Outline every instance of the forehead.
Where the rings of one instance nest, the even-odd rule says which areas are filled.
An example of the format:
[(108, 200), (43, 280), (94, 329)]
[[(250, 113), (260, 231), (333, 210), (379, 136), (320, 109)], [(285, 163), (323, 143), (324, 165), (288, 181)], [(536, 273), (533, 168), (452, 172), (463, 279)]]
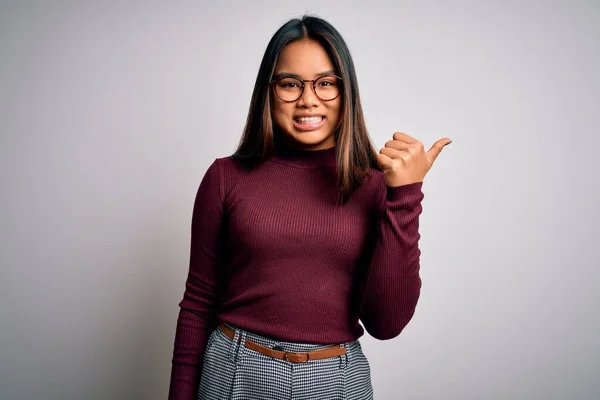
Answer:
[(308, 40), (304, 39), (289, 44), (285, 46), (280, 55), (275, 70), (275, 74), (284, 73), (292, 73), (300, 76), (309, 79), (318, 74), (335, 69), (332, 62), (324, 48), (317, 42), (313, 40)]

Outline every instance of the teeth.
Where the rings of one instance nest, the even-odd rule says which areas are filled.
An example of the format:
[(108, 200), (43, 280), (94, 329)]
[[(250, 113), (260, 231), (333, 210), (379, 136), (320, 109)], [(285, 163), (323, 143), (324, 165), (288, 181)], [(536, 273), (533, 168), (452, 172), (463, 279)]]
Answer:
[(322, 121), (323, 117), (301, 117), (297, 118), (297, 121), (302, 124), (314, 124), (318, 123)]

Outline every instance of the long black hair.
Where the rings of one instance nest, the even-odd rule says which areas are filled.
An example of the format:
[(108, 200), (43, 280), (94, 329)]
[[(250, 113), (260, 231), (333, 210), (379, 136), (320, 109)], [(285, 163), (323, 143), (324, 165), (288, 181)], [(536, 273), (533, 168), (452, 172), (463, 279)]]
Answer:
[(279, 28), (268, 44), (259, 69), (244, 130), (238, 147), (232, 158), (243, 165), (251, 166), (259, 163), (271, 157), (274, 150), (276, 130), (272, 116), (270, 82), (279, 57), (284, 47), (290, 43), (304, 39), (309, 39), (317, 42), (325, 49), (342, 81), (342, 102), (340, 123), (334, 134), (336, 142), (336, 155), (338, 175), (338, 182), (346, 198), (358, 187), (371, 168), (379, 169), (376, 160), (376, 151), (367, 132), (360, 99), (355, 69), (348, 47), (339, 32), (328, 22), (320, 18), (312, 16), (304, 16), (300, 19), (292, 19)]

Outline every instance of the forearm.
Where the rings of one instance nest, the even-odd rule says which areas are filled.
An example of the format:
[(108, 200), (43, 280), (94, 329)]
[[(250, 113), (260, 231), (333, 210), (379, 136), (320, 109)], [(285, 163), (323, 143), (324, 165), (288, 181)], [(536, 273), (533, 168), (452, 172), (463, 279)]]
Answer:
[(185, 309), (181, 309), (179, 315), (177, 324), (173, 355), (169, 394), (169, 400), (174, 400), (195, 399), (197, 392), (204, 350), (208, 336), (208, 330), (203, 321), (191, 311)]
[(420, 266), (419, 231), (419, 216), (422, 210), (421, 202), (424, 196), (421, 190), (422, 182), (395, 188), (386, 188), (386, 197), (382, 213), (380, 217), (378, 235), (374, 245), (367, 273), (364, 279), (360, 296), (359, 316), (369, 334), (378, 339), (389, 339), (398, 336), (412, 318), (420, 295), (421, 281), (419, 273)]

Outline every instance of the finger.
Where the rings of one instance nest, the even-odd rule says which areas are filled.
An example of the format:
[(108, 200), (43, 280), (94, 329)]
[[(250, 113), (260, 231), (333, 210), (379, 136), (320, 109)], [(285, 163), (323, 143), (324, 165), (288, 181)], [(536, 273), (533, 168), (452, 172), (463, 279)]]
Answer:
[(408, 143), (415, 143), (419, 141), (405, 133), (399, 132), (395, 132), (393, 135), (393, 139), (396, 140)]
[(409, 143), (398, 140), (390, 140), (385, 143), (385, 148), (391, 148), (399, 150), (409, 149), (408, 148), (412, 145)]
[(407, 155), (411, 155), (410, 154), (407, 150), (400, 150), (392, 148), (387, 147), (380, 149), (380, 154), (384, 154), (385, 155), (391, 159), (404, 159)]
[(377, 162), (379, 167), (383, 170), (391, 168), (393, 164), (393, 160), (388, 156), (386, 154), (378, 153), (376, 157)]
[(452, 142), (449, 138), (443, 138), (438, 140), (437, 140), (426, 154), (429, 162), (430, 167), (439, 155), (444, 147)]

